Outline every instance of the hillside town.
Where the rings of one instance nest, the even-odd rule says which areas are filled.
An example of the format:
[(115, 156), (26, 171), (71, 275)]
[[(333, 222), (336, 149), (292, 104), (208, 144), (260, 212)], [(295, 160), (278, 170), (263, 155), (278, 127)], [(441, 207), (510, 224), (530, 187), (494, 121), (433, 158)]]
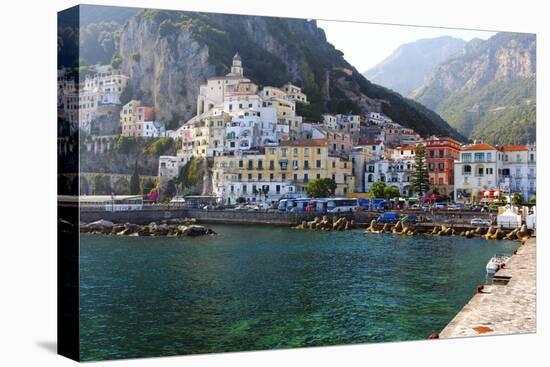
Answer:
[[(394, 121), (379, 110), (362, 114), (323, 114), (320, 121), (307, 121), (297, 112), (298, 106), (308, 106), (308, 97), (299, 86), (289, 82), (282, 86), (261, 86), (246, 77), (242, 59), (237, 52), (233, 57), (230, 72), (225, 75), (210, 77), (200, 87), (196, 102), (196, 115), (174, 130), (166, 129), (165, 122), (156, 119), (155, 108), (135, 99), (126, 100), (123, 105), (121, 98), (129, 82), (129, 77), (110, 66), (97, 66), (94, 74), (88, 76), (78, 85), (61, 70), (58, 77), (58, 107), (62, 118), (77, 126), (82, 136), (91, 136), (93, 141), (110, 143), (119, 136), (152, 139), (167, 137), (173, 139), (176, 145), (176, 154), (159, 156), (157, 186), (161, 200), (169, 201), (173, 196), (185, 193), (168, 189), (192, 160), (207, 160), (209, 169), (204, 172), (202, 191), (194, 193), (218, 198), (220, 203), (231, 205), (240, 202), (272, 204), (283, 198), (306, 196), (307, 185), (317, 179), (331, 179), (335, 184), (334, 197), (358, 197), (369, 194), (373, 186), (380, 182), (394, 189), (396, 197), (411, 198), (433, 194), (461, 203), (482, 202), (519, 194), (525, 203), (536, 196), (536, 144), (513, 146), (490, 145), (480, 141), (465, 144), (446, 136), (421, 136), (406, 126), (406, 121)], [(419, 192), (413, 181), (418, 168), (418, 152), (421, 145), (423, 153), (420, 159), (425, 167), (429, 191)], [(87, 144), (89, 154), (99, 154), (109, 147), (92, 148)]]

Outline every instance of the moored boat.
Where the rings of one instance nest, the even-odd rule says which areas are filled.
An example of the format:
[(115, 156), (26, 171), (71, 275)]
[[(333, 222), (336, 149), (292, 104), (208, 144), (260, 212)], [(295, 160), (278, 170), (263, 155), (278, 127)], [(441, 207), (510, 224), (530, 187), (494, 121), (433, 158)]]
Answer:
[(511, 257), (507, 255), (497, 254), (496, 255), (492, 257), (489, 261), (486, 266), (486, 269), (487, 273), (493, 274), (495, 273), (501, 268), (505, 265), (510, 258)]

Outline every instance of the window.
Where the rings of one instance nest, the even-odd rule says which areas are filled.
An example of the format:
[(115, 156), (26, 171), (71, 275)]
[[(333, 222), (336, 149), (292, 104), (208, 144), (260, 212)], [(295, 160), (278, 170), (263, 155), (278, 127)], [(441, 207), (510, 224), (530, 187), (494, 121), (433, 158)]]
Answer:
[(443, 158), (444, 156), (444, 150), (439, 150), (439, 158)]
[(483, 167), (478, 167), (477, 172), (477, 176), (482, 176), (484, 175), (484, 171)]
[(248, 186), (247, 185), (243, 185), (243, 191), (242, 189), (243, 194), (246, 194), (247, 192), (247, 188)]
[(241, 181), (242, 179), (242, 175), (240, 172), (238, 175), (238, 181)]
[(248, 180), (251, 181), (252, 179), (252, 175), (250, 172), (248, 175)]
[(279, 186), (281, 185), (276, 185), (276, 194), (280, 194), (281, 187)]
[(439, 163), (438, 165), (438, 169), (441, 171), (443, 171), (445, 168), (445, 164), (443, 163)]
[(464, 162), (471, 162), (472, 157), (471, 153), (462, 153), (462, 158), (460, 159)]
[(308, 174), (304, 174), (304, 181), (305, 183), (309, 181)]
[(306, 160), (304, 162), (304, 168), (305, 170), (309, 169), (309, 162), (310, 161)]
[(319, 179), (321, 178), (321, 176), (318, 172), (318, 174), (316, 174), (316, 178)]
[(259, 170), (263, 169), (263, 162), (262, 160), (258, 160), (258, 168)]
[(435, 165), (434, 163), (430, 163), (428, 169), (429, 167), (429, 171), (434, 171), (435, 169)]
[(263, 178), (263, 176), (260, 172), (258, 175), (258, 181), (261, 181)]
[(253, 162), (254, 161), (250, 160), (248, 162), (248, 169), (251, 170), (253, 169)]
[(474, 159), (476, 162), (480, 162), (484, 160), (485, 156), (486, 155), (482, 152), (478, 152), (480, 153), (474, 153)]
[(486, 159), (487, 161), (491, 161), (492, 159), (492, 155), (489, 151), (486, 155)]
[(269, 177), (270, 181), (274, 180), (274, 174), (272, 173), (270, 173)]
[(465, 165), (463, 168), (463, 174), (466, 175), (470, 175), (472, 170), (471, 171), (471, 166), (469, 165)]
[(269, 168), (270, 170), (274, 170), (274, 161), (272, 160), (270, 160), (269, 164)]
[(298, 176), (299, 175), (295, 174), (293, 176), (294, 181), (297, 181), (298, 180)]
[(239, 160), (239, 168), (243, 168), (243, 161), (241, 160)]
[(316, 160), (316, 168), (321, 168), (321, 160)]
[(286, 174), (284, 173), (282, 173), (281, 177), (283, 182), (284, 181), (286, 180)]
[(493, 168), (486, 168), (486, 174), (488, 175), (493, 174)]
[(321, 154), (321, 149), (319, 148), (317, 148), (317, 154)]

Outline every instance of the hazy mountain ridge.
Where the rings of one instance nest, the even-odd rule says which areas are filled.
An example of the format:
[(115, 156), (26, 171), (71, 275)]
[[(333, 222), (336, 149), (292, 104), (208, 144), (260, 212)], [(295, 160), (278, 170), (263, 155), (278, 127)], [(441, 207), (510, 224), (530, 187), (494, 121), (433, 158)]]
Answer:
[(406, 96), (420, 85), (433, 67), (448, 59), (462, 50), (466, 43), (464, 40), (449, 36), (436, 37), (438, 38), (423, 39), (401, 45), (388, 57), (372, 68), (362, 74), (373, 82), (379, 84), (396, 91)]

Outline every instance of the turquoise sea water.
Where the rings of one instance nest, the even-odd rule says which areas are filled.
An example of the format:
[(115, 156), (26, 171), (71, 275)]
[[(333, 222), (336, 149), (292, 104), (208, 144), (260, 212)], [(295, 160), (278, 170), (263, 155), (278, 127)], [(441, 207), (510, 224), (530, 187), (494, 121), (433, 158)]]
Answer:
[(474, 294), (476, 285), (486, 282), (485, 264), (494, 253), (511, 253), (519, 244), (515, 242), (428, 236), (404, 237), (385, 234), (364, 234), (360, 231), (338, 232), (314, 232), (267, 226), (215, 225), (216, 236), (189, 238), (121, 237), (82, 234), (81, 239), (80, 307), (81, 315), (81, 355), (83, 360), (93, 360), (297, 347), (426, 339), (431, 333), (440, 331)]

